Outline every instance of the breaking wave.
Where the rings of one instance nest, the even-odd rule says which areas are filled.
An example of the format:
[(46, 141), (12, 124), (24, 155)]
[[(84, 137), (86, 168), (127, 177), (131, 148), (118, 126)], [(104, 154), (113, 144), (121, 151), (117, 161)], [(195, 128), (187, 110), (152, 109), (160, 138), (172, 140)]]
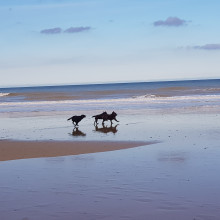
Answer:
[(10, 94), (11, 93), (0, 93), (0, 97), (6, 96)]
[(42, 101), (8, 102), (0, 102), (0, 112), (32, 112), (39, 111), (37, 112), (66, 111), (85, 110), (114, 109), (118, 110), (127, 109), (155, 109), (178, 108), (188, 107), (214, 106), (220, 106), (220, 95), (203, 95), (183, 96), (179, 96), (163, 97), (152, 95), (146, 94), (148, 95), (126, 98), (104, 99), (76, 100), (70, 100), (48, 101)]
[(102, 104), (109, 103), (122, 103), (124, 102), (129, 103), (146, 102), (154, 102), (154, 103), (162, 101), (164, 102), (177, 101), (191, 101), (189, 100), (206, 101), (219, 100), (220, 102), (220, 95), (203, 95), (183, 96), (171, 96), (167, 97), (152, 95), (146, 94), (148, 95), (136, 96), (129, 98), (125, 98), (105, 99), (99, 99), (79, 100), (68, 100), (48, 101), (32, 101), (12, 102), (4, 102), (0, 103), (0, 106), (11, 106), (32, 105), (42, 105), (71, 104), (89, 104), (89, 103), (94, 104), (98, 104), (104, 103)]
[(42, 105), (71, 104), (90, 104), (88, 103), (95, 104), (99, 104), (104, 103), (102, 104), (109, 103), (122, 103), (124, 102), (129, 103), (146, 102), (152, 102), (156, 103), (158, 101), (168, 102), (173, 101), (188, 101), (192, 100), (203, 101), (220, 100), (220, 95), (204, 95), (184, 96), (173, 96), (167, 97), (152, 95), (144, 95), (140, 96), (136, 96), (129, 98), (125, 98), (105, 99), (99, 99), (79, 100), (68, 100), (48, 101), (32, 101), (12, 102), (4, 102), (0, 103), (0, 106), (8, 106), (12, 105), (13, 106), (18, 105), (16, 106), (27, 105)]
[(133, 99), (145, 101), (150, 100), (170, 101), (174, 101), (195, 100), (201, 101), (204, 100), (220, 100), (220, 95), (198, 95), (174, 96), (160, 96), (145, 94), (147, 95), (137, 96), (133, 97)]

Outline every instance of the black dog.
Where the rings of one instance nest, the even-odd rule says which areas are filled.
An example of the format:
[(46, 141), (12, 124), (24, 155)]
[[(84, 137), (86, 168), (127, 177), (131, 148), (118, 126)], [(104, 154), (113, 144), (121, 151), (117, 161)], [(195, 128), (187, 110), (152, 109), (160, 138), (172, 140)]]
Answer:
[(102, 113), (97, 115), (91, 116), (95, 118), (94, 125), (95, 123), (98, 124), (98, 120), (100, 119), (104, 119), (102, 118), (106, 115), (108, 115), (106, 111)]
[(108, 114), (104, 115), (102, 119), (103, 119), (102, 125), (103, 124), (105, 123), (103, 122), (110, 120), (112, 125), (112, 120), (114, 120), (118, 122), (119, 122), (116, 118), (117, 115), (118, 114), (113, 111), (111, 114)]
[(70, 118), (66, 120), (70, 120), (71, 119), (74, 125), (77, 126), (78, 126), (78, 124), (82, 119), (86, 117), (86, 115), (76, 116), (77, 115), (73, 116)]

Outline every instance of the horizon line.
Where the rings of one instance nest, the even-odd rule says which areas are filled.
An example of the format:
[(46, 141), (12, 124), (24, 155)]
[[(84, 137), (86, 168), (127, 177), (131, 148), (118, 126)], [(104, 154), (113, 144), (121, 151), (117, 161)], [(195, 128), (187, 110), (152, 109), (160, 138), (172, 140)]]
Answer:
[(58, 84), (42, 84), (36, 85), (38, 84), (20, 85), (11, 85), (0, 87), (0, 89), (13, 88), (20, 88), (39, 87), (50, 87), (69, 86), (77, 86), (96, 85), (100, 85), (117, 84), (121, 84), (138, 83), (142, 83), (165, 82), (185, 81), (191, 81), (210, 80), (220, 80), (220, 78), (210, 77), (211, 78), (206, 78), (200, 77), (202, 78), (192, 78), (174, 79), (169, 79), (151, 80), (147, 80), (127, 81), (114, 81), (104, 82), (106, 81), (100, 82), (88, 82), (82, 83), (64, 84), (66, 83)]

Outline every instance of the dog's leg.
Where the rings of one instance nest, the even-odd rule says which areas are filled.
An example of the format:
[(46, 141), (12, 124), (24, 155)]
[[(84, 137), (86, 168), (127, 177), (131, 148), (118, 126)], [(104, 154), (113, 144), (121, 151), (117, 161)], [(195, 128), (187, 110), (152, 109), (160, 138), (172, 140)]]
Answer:
[(97, 121), (98, 119), (95, 118), (94, 122), (94, 126), (96, 126), (98, 124)]

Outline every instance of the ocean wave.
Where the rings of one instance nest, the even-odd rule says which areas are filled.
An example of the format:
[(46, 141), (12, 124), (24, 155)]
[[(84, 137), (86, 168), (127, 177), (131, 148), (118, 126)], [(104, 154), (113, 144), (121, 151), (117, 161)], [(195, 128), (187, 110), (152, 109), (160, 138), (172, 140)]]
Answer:
[(70, 100), (48, 101), (39, 101), (5, 102), (0, 102), (0, 113), (18, 113), (37, 112), (43, 114), (47, 112), (54, 112), (80, 111), (78, 112), (87, 111), (92, 112), (96, 111), (101, 111), (105, 110), (108, 111), (117, 110), (115, 111), (124, 110), (141, 110), (139, 109), (150, 110), (155, 109), (159, 110), (172, 109), (199, 108), (207, 106), (213, 107), (219, 111), (220, 103), (220, 95), (204, 95), (184, 96), (162, 97), (155, 96), (149, 95), (141, 96), (126, 98), (104, 99), (77, 100)]
[(145, 101), (150, 100), (170, 101), (187, 100), (207, 100), (220, 99), (220, 95), (194, 95), (178, 96), (160, 96), (148, 94), (145, 95), (132, 97), (134, 98), (133, 99)]
[(168, 87), (157, 89), (160, 91), (182, 91), (189, 90), (189, 87), (181, 86), (171, 86), (173, 87)]
[(0, 106), (18, 106), (39, 105), (47, 105), (76, 104), (76, 105), (81, 104), (115, 104), (124, 104), (128, 103), (132, 104), (139, 103), (139, 104), (144, 103), (159, 103), (164, 102), (162, 103), (176, 102), (180, 101), (180, 102), (185, 101), (189, 102), (192, 101), (196, 101), (200, 102), (205, 101), (205, 102), (214, 101), (220, 101), (220, 95), (203, 95), (183, 96), (173, 96), (165, 97), (146, 94), (148, 95), (134, 96), (136, 97), (126, 98), (105, 99), (99, 99), (79, 100), (68, 100), (48, 101), (33, 101), (13, 102), (4, 102), (0, 103)]
[(201, 90), (206, 92), (207, 91), (216, 92), (220, 92), (220, 88), (206, 88)]
[(150, 94), (145, 94), (147, 95), (135, 96), (131, 97), (134, 99), (140, 99), (138, 100), (143, 99), (153, 99), (161, 97), (162, 96), (158, 96)]
[(0, 93), (0, 97), (6, 96), (10, 95), (10, 93)]

